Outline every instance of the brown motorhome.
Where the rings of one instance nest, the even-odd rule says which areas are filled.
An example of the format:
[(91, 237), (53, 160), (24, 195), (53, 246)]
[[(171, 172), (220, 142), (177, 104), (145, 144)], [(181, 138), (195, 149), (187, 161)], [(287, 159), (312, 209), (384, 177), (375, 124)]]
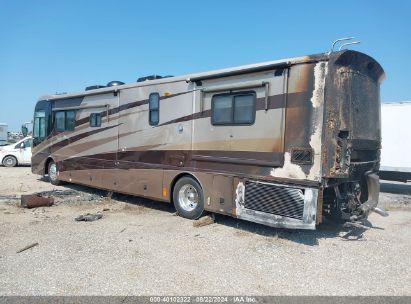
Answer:
[(351, 221), (364, 220), (378, 203), (379, 185), (377, 176), (381, 143), (379, 87), (384, 75), (383, 69), (373, 58), (355, 51), (340, 51), (262, 63), (178, 77), (148, 77), (131, 84), (113, 83), (108, 87), (94, 86), (83, 92), (42, 97), (36, 105), (34, 116), (32, 171), (37, 174), (48, 175), (52, 183), (63, 181), (149, 198), (174, 204), (180, 216), (192, 219), (198, 218), (205, 211), (219, 213), (275, 227), (314, 229), (328, 215)]

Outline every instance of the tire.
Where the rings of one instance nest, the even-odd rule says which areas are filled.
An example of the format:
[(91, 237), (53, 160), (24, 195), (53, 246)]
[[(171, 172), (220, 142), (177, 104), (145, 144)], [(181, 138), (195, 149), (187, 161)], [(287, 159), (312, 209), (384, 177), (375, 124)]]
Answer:
[(173, 201), (178, 214), (183, 217), (189, 219), (198, 219), (204, 212), (204, 198), (203, 191), (201, 187), (197, 181), (190, 177), (183, 177), (178, 180), (174, 187), (173, 194)]
[(50, 183), (54, 185), (60, 185), (61, 183), (60, 179), (59, 181), (58, 178), (58, 169), (56, 164), (54, 161), (50, 161), (49, 165), (48, 166), (48, 174)]
[(13, 156), (6, 156), (3, 160), (3, 165), (6, 167), (13, 167), (17, 166), (17, 159)]

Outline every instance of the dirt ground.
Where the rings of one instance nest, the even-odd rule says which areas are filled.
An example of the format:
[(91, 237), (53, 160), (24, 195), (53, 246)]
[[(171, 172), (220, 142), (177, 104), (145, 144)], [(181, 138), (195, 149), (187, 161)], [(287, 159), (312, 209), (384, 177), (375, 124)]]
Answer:
[[(384, 218), (372, 213), (369, 220), (370, 229), (348, 228), (327, 221), (315, 231), (287, 230), (275, 229), (218, 215), (214, 224), (196, 228), (191, 221), (175, 215), (175, 210), (167, 204), (118, 194), (108, 197), (106, 192), (75, 185), (53, 186), (38, 176), (32, 175), (29, 167), (11, 168), (0, 167), (0, 295), (241, 295), (411, 295), (411, 185), (382, 183), (381, 205), (390, 210), (390, 217)], [(30, 209), (19, 208), (20, 195), (50, 190), (57, 201), (55, 206)], [(73, 219), (81, 214), (103, 212), (103, 218), (93, 222), (77, 222)], [(16, 252), (33, 242), (39, 245), (22, 252)]]

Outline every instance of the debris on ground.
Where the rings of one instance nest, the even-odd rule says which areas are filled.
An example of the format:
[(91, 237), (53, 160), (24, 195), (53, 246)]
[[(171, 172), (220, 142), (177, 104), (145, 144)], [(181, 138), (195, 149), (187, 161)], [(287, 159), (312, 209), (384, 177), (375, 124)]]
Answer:
[(21, 207), (23, 208), (27, 208), (48, 207), (53, 205), (54, 203), (54, 198), (52, 197), (46, 197), (39, 194), (34, 194), (30, 195), (21, 195)]
[(76, 218), (75, 217), (75, 221), (84, 221), (88, 222), (91, 221), (95, 221), (102, 218), (103, 216), (103, 214), (99, 212), (98, 213), (92, 214), (88, 213), (83, 215), (81, 215)]
[(74, 190), (66, 190), (52, 189), (54, 190), (39, 192), (38, 194), (42, 195), (43, 196), (51, 196), (61, 198), (68, 196), (73, 196), (78, 195), (79, 192)]
[(193, 226), (196, 227), (200, 227), (212, 224), (214, 223), (214, 216), (206, 215), (208, 216), (204, 216), (194, 221), (193, 222)]
[(38, 242), (31, 244), (27, 246), (26, 246), (23, 248), (17, 251), (16, 253), (20, 253), (29, 249), (38, 245), (40, 244), (36, 243)]
[(121, 233), (125, 231), (126, 229), (127, 228), (123, 228), (119, 233)]
[(352, 227), (359, 228), (367, 230), (373, 227), (366, 226), (364, 223), (358, 222), (345, 222), (343, 225), (344, 228), (350, 228)]

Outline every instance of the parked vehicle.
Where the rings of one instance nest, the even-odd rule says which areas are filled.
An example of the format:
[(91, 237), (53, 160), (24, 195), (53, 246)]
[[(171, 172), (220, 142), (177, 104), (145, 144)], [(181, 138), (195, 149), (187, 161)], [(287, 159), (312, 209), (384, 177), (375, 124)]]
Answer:
[(31, 165), (32, 147), (32, 137), (27, 137), (13, 144), (0, 147), (0, 162), (3, 166), (8, 167), (13, 167), (19, 165)]
[(381, 103), (382, 135), (381, 167), (379, 174), (380, 179), (406, 182), (411, 180), (411, 157), (407, 152), (411, 150), (409, 119), (411, 118), (411, 102)]
[(66, 181), (174, 203), (179, 215), (192, 219), (198, 218), (206, 211), (219, 213), (275, 227), (314, 229), (322, 220), (324, 214), (354, 222), (364, 220), (372, 210), (377, 211), (379, 188), (378, 172), (380, 149), (380, 112), (379, 87), (384, 75), (383, 69), (374, 59), (360, 52), (346, 50), (255, 64), (184, 76), (163, 78), (157, 75), (139, 78), (136, 83), (89, 87), (83, 92), (41, 97), (35, 107), (34, 115), (32, 173), (48, 176), (53, 184)]

